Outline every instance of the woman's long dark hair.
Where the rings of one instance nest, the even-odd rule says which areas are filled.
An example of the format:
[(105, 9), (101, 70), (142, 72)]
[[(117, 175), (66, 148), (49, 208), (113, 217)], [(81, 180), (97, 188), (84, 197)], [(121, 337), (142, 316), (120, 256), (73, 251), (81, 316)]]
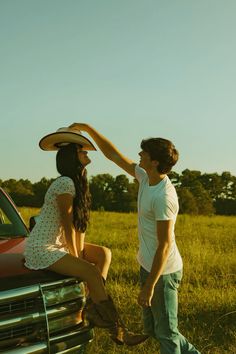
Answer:
[(56, 157), (56, 161), (57, 169), (61, 176), (65, 176), (69, 177), (73, 180), (75, 187), (76, 195), (73, 201), (73, 221), (75, 229), (85, 233), (89, 220), (91, 201), (91, 196), (89, 190), (89, 186), (87, 178), (87, 172), (86, 170), (79, 160), (78, 155), (77, 148), (77, 144), (68, 144), (68, 145), (60, 147), (57, 153)]

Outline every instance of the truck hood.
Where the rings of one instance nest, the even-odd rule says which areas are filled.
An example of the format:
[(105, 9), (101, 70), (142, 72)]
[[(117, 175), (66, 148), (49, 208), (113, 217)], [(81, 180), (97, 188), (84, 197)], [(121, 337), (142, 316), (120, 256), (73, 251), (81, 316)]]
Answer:
[(18, 238), (6, 239), (0, 239), (0, 254), (11, 253), (15, 253), (22, 254), (24, 253), (25, 245), (25, 241), (26, 241), (25, 237), (16, 237)]
[(43, 270), (30, 270), (24, 266), (24, 256), (23, 254), (25, 246), (25, 237), (8, 240), (0, 240), (0, 290), (3, 290), (12, 288), (21, 287), (37, 283), (42, 283), (56, 280), (61, 279), (66, 277), (49, 271)]

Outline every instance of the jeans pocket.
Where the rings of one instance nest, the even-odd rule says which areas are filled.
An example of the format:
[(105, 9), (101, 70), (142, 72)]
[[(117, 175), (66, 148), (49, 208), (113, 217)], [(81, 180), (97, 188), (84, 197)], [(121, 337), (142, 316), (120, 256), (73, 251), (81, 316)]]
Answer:
[(170, 274), (170, 282), (173, 288), (178, 289), (180, 285), (182, 276), (182, 272), (178, 272), (180, 271), (173, 273)]

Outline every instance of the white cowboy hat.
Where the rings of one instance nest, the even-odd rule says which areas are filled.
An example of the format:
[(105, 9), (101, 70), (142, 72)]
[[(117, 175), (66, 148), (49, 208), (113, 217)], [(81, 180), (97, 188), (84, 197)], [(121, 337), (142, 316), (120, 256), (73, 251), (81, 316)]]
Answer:
[(62, 127), (64, 128), (59, 128), (56, 132), (49, 134), (45, 136), (40, 140), (39, 145), (42, 150), (50, 151), (54, 151), (59, 149), (61, 147), (67, 145), (71, 143), (74, 143), (82, 146), (84, 150), (97, 150), (89, 139), (82, 135), (80, 131), (71, 129), (72, 128)]

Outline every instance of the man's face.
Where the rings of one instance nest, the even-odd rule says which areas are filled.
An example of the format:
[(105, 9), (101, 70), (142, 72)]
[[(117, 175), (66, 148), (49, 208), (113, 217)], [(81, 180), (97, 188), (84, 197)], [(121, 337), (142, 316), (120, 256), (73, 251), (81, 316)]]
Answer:
[(150, 169), (152, 165), (151, 159), (149, 154), (143, 150), (142, 150), (139, 152), (140, 160), (139, 166), (146, 170)]
[(139, 166), (145, 170), (146, 172), (150, 172), (153, 171), (157, 172), (158, 161), (154, 160), (151, 160), (149, 153), (143, 150), (142, 150), (139, 152), (140, 160)]

